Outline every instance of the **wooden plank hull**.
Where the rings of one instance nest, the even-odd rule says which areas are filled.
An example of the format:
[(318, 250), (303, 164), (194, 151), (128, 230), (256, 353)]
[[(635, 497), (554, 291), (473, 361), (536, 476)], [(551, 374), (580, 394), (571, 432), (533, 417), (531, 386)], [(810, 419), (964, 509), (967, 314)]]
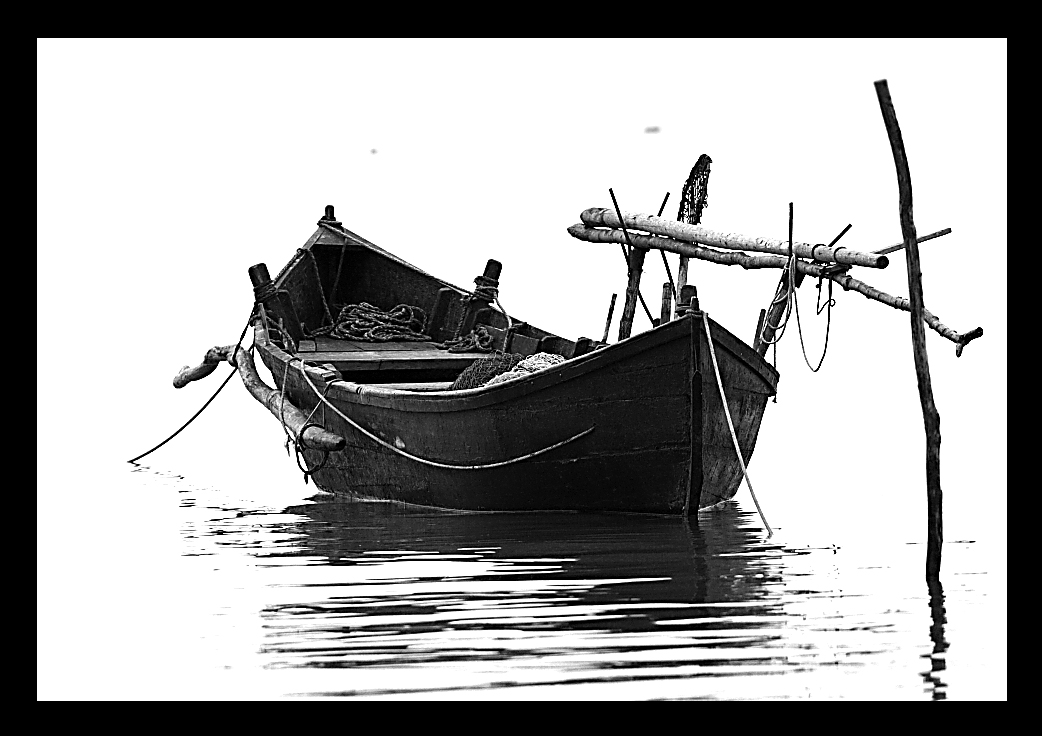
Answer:
[[(517, 381), (465, 391), (405, 392), (335, 380), (329, 386), (318, 371), (308, 369), (307, 381), (301, 371), (302, 361), (265, 342), (258, 329), (258, 352), (289, 399), (328, 430), (345, 438), (348, 446), (338, 453), (303, 452), (318, 487), (351, 498), (400, 502), (444, 509), (483, 512), (550, 510), (601, 511), (681, 515), (732, 498), (741, 481), (741, 472), (726, 423), (700, 315), (695, 314)], [(711, 320), (711, 329), (729, 406), (746, 463), (751, 457), (766, 402), (776, 389), (777, 373), (750, 348)], [(535, 457), (489, 468), (432, 467), (500, 464), (534, 453), (593, 428), (579, 439)], [(368, 431), (395, 449), (380, 444), (358, 428)], [(322, 404), (315, 388), (326, 395), (329, 405)]]

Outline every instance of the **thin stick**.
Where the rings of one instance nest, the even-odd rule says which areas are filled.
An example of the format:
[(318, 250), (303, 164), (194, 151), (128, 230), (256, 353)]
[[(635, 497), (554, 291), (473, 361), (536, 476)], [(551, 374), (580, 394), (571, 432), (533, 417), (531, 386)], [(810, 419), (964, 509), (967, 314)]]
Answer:
[[(670, 268), (664, 251), (659, 250), (665, 268), (672, 294), (672, 298), (674, 302), (676, 301), (678, 292), (672, 276)], [(671, 193), (667, 192), (660, 206), (657, 216), (661, 217), (663, 211), (670, 194)], [(661, 321), (669, 321), (664, 319)]]
[(849, 224), (825, 247), (829, 248), (833, 247), (846, 233), (848, 231), (849, 231), (853, 225)]
[[(632, 329), (632, 325), (637, 299), (641, 303), (650, 322), (654, 325), (654, 319), (640, 291), (639, 286), (646, 250), (635, 248), (630, 240), (629, 235), (624, 223), (622, 227), (624, 237), (630, 249), (628, 257), (628, 281), (626, 299), (620, 321), (619, 339), (623, 340), (630, 336)], [(617, 214), (621, 221), (621, 212), (614, 194), (613, 189), (608, 189)]]
[(609, 335), (610, 326), (616, 302), (617, 294), (613, 292), (611, 299), (603, 335), (601, 342), (603, 343), (607, 343)]
[(913, 215), (911, 178), (902, 136), (886, 79), (874, 82), (885, 126), (891, 146), (897, 173), (899, 193), (899, 214), (906, 256), (911, 307), (911, 328), (914, 360), (926, 434), (926, 464), (928, 511), (928, 534), (926, 576), (928, 581), (939, 581), (943, 535), (942, 522), (942, 491), (940, 483), (940, 421), (933, 395), (923, 325), (923, 296), (920, 260)]
[[(916, 238), (916, 244), (920, 243), (945, 235), (952, 233), (951, 227), (946, 229), (932, 233), (928, 235)], [(884, 255), (901, 249), (905, 247), (905, 243), (903, 242), (875, 251), (873, 253)]]

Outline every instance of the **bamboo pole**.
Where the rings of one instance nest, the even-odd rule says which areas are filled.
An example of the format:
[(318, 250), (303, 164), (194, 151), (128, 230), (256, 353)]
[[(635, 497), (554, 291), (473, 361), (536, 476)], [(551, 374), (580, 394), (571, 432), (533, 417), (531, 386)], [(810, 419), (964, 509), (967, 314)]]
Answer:
[(905, 246), (911, 307), (911, 328), (914, 360), (926, 434), (926, 466), (928, 509), (928, 534), (926, 576), (928, 581), (938, 581), (941, 561), (941, 547), (943, 539), (942, 516), (942, 491), (940, 481), (940, 421), (933, 395), (923, 325), (923, 298), (920, 260), (913, 216), (910, 172), (900, 129), (886, 79), (874, 83), (897, 170), (899, 197), (899, 215)]
[[(773, 268), (786, 269), (789, 261), (787, 257), (772, 255), (752, 255), (737, 251), (722, 252), (698, 245), (663, 237), (630, 233), (628, 238), (639, 248), (656, 248), (724, 265), (739, 265), (746, 269)], [(832, 279), (845, 290), (853, 290), (871, 299), (903, 311), (911, 311), (909, 299), (888, 294), (844, 273), (833, 272), (825, 265), (808, 263), (798, 260), (796, 278), (803, 276), (822, 277)], [(937, 317), (924, 308), (923, 321), (942, 336), (958, 344), (957, 354), (961, 355), (962, 347), (984, 333), (980, 327), (965, 333), (959, 333), (941, 323)], [(624, 243), (622, 231), (613, 229), (599, 229), (580, 224), (568, 228), (569, 234), (578, 239), (595, 243)]]
[[(639, 230), (688, 242), (727, 250), (748, 251), (788, 256), (789, 252), (788, 243), (780, 240), (753, 237), (734, 233), (722, 233), (699, 226), (691, 225), (642, 214), (623, 213), (621, 219), (616, 213), (604, 208), (589, 208), (581, 213), (581, 221), (588, 226), (617, 228), (624, 225), (631, 230)], [(830, 247), (825, 245), (793, 242), (793, 251), (797, 257), (823, 263), (837, 263), (875, 268), (885, 268), (890, 262), (885, 255), (852, 250), (843, 246)]]

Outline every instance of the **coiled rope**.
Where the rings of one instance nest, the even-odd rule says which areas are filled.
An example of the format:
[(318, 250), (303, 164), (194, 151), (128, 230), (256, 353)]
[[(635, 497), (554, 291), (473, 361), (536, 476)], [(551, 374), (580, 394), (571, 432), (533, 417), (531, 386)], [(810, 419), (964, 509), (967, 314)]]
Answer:
[(703, 311), (702, 316), (706, 335), (717, 383), (727, 422), (736, 453), (743, 472), (744, 478), (748, 487), (756, 508), (768, 532), (768, 540), (773, 536), (773, 532), (762, 511), (752, 486), (751, 482), (737, 439), (724, 390), (708, 322), (707, 313)]
[(456, 465), (437, 462), (416, 456), (406, 452), (368, 431), (343, 413), (321, 393), (308, 376), (304, 366), (304, 360), (300, 358), (292, 358), (288, 364), (300, 359), (302, 368), (301, 372), (306, 382), (311, 388), (320, 401), (331, 409), (351, 426), (380, 445), (408, 459), (428, 466), (454, 470), (480, 470), (501, 467), (513, 464), (533, 458), (570, 443), (594, 431), (594, 426), (567, 439), (531, 453), (504, 461), (486, 464), (468, 465)]
[(388, 312), (366, 302), (344, 306), (333, 324), (319, 328), (309, 333), (309, 338), (329, 334), (338, 339), (379, 342), (400, 341), (429, 341), (431, 338), (421, 333), (426, 325), (427, 314), (420, 307), (404, 304), (399, 305)]

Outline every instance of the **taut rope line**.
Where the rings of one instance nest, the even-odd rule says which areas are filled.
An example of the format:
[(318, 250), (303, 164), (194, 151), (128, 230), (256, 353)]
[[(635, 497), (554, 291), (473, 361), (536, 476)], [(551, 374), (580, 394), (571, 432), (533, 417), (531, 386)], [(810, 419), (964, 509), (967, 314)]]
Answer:
[[(234, 354), (233, 352), (231, 362), (233, 366), (232, 371), (214, 393), (194, 415), (177, 430), (165, 440), (146, 452), (128, 461), (131, 465), (138, 460), (150, 454), (164, 445), (175, 437), (197, 418), (209, 405), (237, 372), (237, 367), (234, 361)], [(240, 336), (236, 343), (236, 347), (240, 345), (252, 321), (253, 313), (253, 307), (251, 307), (250, 319), (246, 323)], [(250, 350), (254, 347), (252, 344)]]
[(744, 475), (745, 480), (757, 510), (768, 532), (768, 539), (773, 536), (773, 531), (766, 520), (755, 495), (747, 469), (739, 447), (728, 406), (716, 357), (708, 321), (707, 314), (703, 311), (702, 316), (717, 383), (727, 422), (736, 453)]
[(322, 402), (355, 429), (384, 447), (406, 458), (428, 466), (454, 470), (478, 470), (495, 468), (509, 465), (535, 457), (572, 442), (592, 432), (596, 428), (594, 426), (569, 438), (534, 452), (512, 459), (495, 463), (474, 465), (453, 465), (429, 460), (407, 453), (370, 432), (345, 415), (322, 394), (307, 375), (304, 360), (300, 358), (292, 358), (289, 363), (297, 360), (301, 360), (301, 372), (306, 382)]

